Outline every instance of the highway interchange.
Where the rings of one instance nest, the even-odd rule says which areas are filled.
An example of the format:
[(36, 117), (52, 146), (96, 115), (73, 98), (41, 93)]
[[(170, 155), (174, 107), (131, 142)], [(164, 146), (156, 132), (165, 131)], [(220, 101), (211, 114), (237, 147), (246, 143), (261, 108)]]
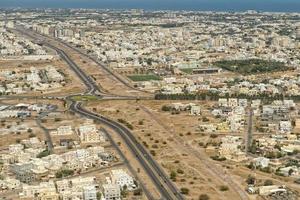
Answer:
[[(69, 109), (74, 112), (79, 114), (87, 118), (93, 119), (110, 128), (119, 134), (133, 154), (135, 155), (137, 160), (144, 169), (156, 187), (160, 194), (161, 199), (172, 200), (178, 199), (179, 200), (185, 199), (178, 189), (172, 182), (167, 175), (156, 161), (152, 157), (148, 152), (135, 138), (132, 132), (119, 123), (105, 117), (88, 111), (82, 107), (82, 103), (74, 100), (71, 96), (66, 96), (65, 99), (71, 102)], [(114, 99), (138, 99), (141, 97), (132, 97), (112, 95), (106, 92), (94, 82), (92, 78), (83, 72), (77, 64), (61, 49), (51, 44), (48, 39), (43, 36), (31, 32), (23, 29), (16, 30), (28, 36), (37, 41), (41, 41), (42, 44), (56, 51), (59, 56), (64, 60), (80, 79), (83, 82), (87, 89), (84, 95), (94, 95), (101, 99), (101, 98)], [(126, 82), (102, 65), (100, 63), (96, 62), (98, 65), (108, 72), (113, 76), (119, 81), (130, 88), (135, 89)], [(146, 192), (147, 197), (150, 199), (154, 197), (152, 197)], [(81, 51), (76, 50), (78, 53), (83, 54)], [(89, 56), (87, 56), (93, 60), (95, 59)]]

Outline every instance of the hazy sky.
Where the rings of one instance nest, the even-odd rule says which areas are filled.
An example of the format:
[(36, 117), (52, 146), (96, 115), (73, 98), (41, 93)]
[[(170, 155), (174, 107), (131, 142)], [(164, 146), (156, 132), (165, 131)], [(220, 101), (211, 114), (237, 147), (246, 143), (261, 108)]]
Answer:
[(293, 11), (300, 12), (300, 0), (0, 0), (0, 7), (50, 7), (59, 8), (57, 7), (66, 8), (132, 8), (155, 9), (172, 9), (179, 10), (183, 9), (188, 10), (245, 10), (252, 9), (266, 11)]

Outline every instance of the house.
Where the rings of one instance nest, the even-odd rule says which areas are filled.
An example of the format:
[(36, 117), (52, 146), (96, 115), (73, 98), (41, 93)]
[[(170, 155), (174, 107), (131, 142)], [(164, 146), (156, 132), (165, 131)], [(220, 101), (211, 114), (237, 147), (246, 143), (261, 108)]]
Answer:
[(2, 189), (6, 189), (11, 190), (20, 189), (22, 185), (22, 184), (19, 180), (7, 177), (8, 178), (3, 179), (5, 180), (0, 181), (0, 186)]
[(200, 106), (196, 106), (194, 105), (192, 106), (191, 107), (190, 114), (193, 115), (200, 115), (201, 113), (201, 111)]
[(238, 106), (238, 99), (234, 98), (229, 98), (228, 101), (228, 106), (230, 107), (234, 107)]
[(279, 173), (283, 175), (284, 176), (288, 177), (289, 176), (298, 176), (299, 174), (299, 168), (296, 166), (288, 166), (290, 167), (279, 168)]
[(137, 187), (136, 186), (132, 177), (127, 174), (124, 170), (120, 169), (116, 170), (112, 170), (111, 172), (111, 175), (112, 183), (119, 185), (121, 189), (125, 186), (130, 190), (131, 190)]
[(121, 190), (119, 186), (120, 185), (114, 184), (108, 183), (110, 184), (104, 184), (103, 187), (103, 191), (104, 199), (107, 200), (121, 200)]
[(67, 125), (65, 126), (61, 126), (57, 128), (57, 131), (52, 131), (51, 134), (53, 135), (57, 135), (61, 136), (66, 135), (72, 135), (73, 133), (72, 127), (71, 126), (67, 126)]
[(291, 121), (280, 121), (279, 124), (279, 129), (280, 133), (285, 134), (290, 133), (292, 129), (292, 126)]
[(50, 182), (42, 182), (38, 185), (23, 185), (22, 192), (18, 195), (22, 198), (29, 198), (33, 199), (37, 197), (44, 196), (43, 194), (47, 194), (53, 193), (51, 194), (56, 194), (56, 190), (55, 185), (53, 181), (48, 181)]
[(228, 100), (224, 98), (219, 98), (218, 103), (219, 106), (222, 107), (227, 107), (228, 105)]
[(258, 193), (263, 196), (267, 196), (273, 194), (273, 193), (282, 192), (286, 192), (285, 186), (272, 185), (270, 186), (262, 186), (258, 188)]
[(269, 166), (270, 159), (263, 157), (257, 157), (259, 158), (255, 158), (253, 159), (255, 166), (264, 168)]
[(247, 99), (239, 99), (238, 104), (238, 106), (243, 107), (247, 107), (248, 103)]
[(93, 185), (89, 185), (91, 186), (87, 186), (83, 187), (83, 194), (84, 200), (97, 200), (97, 191), (95, 186)]
[(66, 179), (64, 179), (60, 181), (56, 181), (56, 184), (58, 193), (61, 193), (70, 189), (71, 187), (70, 181)]
[(86, 143), (91, 143), (100, 142), (104, 140), (103, 136), (100, 133), (96, 127), (96, 125), (92, 124), (86, 124), (79, 127), (79, 134), (81, 141), (81, 142)]

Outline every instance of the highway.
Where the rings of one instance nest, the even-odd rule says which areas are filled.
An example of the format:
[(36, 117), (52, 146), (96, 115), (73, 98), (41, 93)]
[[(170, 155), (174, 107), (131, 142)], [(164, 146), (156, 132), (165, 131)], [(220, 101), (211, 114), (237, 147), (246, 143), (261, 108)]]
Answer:
[[(97, 97), (109, 100), (113, 99), (120, 100), (126, 100), (145, 99), (153, 99), (153, 97), (143, 96), (139, 97), (133, 96), (123, 96), (110, 94), (106, 92), (102, 91), (105, 90), (100, 86), (89, 76), (69, 57), (66, 52), (59, 48), (51, 44), (46, 40), (40, 38), (45, 36), (34, 34), (28, 31), (24, 30), (20, 28), (15, 30), (37, 41), (39, 41), (44, 45), (51, 49), (52, 49), (57, 52), (57, 53), (60, 57), (62, 59), (66, 62), (72, 71), (79, 77), (83, 84), (87, 87), (87, 91), (84, 93), (87, 95), (96, 95)], [(117, 76), (112, 73), (115, 78), (125, 84), (124, 81)], [(135, 88), (131, 87), (128, 85), (131, 89), (138, 90)], [(74, 49), (77, 51), (79, 50)]]
[(105, 125), (109, 127), (118, 133), (125, 142), (137, 159), (157, 187), (163, 199), (172, 200), (178, 199), (179, 200), (185, 199), (168, 177), (163, 170), (159, 165), (152, 157), (144, 147), (137, 141), (132, 133), (126, 128), (122, 125), (112, 120), (98, 114), (95, 114), (82, 108), (81, 103), (73, 101), (70, 107), (70, 109), (79, 114), (85, 117), (96, 120)]
[[(43, 37), (43, 41), (42, 42), (51, 48), (54, 46), (50, 44), (49, 43), (46, 38), (57, 41), (58, 43), (62, 44), (67, 47), (73, 50), (83, 56), (88, 58), (98, 65), (101, 69), (105, 70), (106, 72), (112, 76), (118, 81), (127, 87), (133, 90), (146, 93), (150, 93), (149, 92), (133, 87), (132, 85), (117, 75), (110, 69), (104, 65), (105, 64), (99, 62), (96, 58), (88, 54), (83, 52), (83, 51), (78, 49), (66, 42), (60, 39), (58, 39), (48, 36), (37, 33), (30, 30), (25, 29), (22, 27), (18, 27), (16, 30), (32, 38), (34, 38), (38, 40)], [(62, 51), (61, 48), (60, 51)]]
[(177, 142), (177, 145), (185, 150), (187, 154), (191, 155), (197, 160), (203, 164), (206, 168), (208, 174), (209, 173), (217, 179), (219, 178), (221, 180), (229, 186), (232, 190), (238, 194), (241, 200), (249, 200), (249, 199), (245, 191), (235, 182), (234, 181), (223, 169), (219, 167), (208, 158), (202, 150), (196, 150), (195, 148), (180, 137), (177, 136), (171, 129), (171, 128), (166, 125), (159, 119), (149, 110), (145, 107), (144, 106), (140, 106), (141, 109), (145, 112), (157, 123), (167, 132), (172, 136), (175, 142)]
[[(67, 96), (66, 99), (72, 102), (69, 108), (70, 110), (83, 116), (87, 118), (93, 119), (98, 121), (103, 124), (112, 129), (121, 136), (130, 150), (136, 157), (137, 160), (145, 170), (148, 175), (160, 193), (162, 199), (169, 200), (183, 200), (184, 198), (180, 192), (160, 166), (152, 157), (144, 147), (136, 140), (134, 136), (129, 130), (119, 123), (105, 117), (88, 111), (82, 108), (80, 102), (74, 101), (75, 100)], [(72, 61), (68, 55), (61, 49), (51, 44), (45, 40), (43, 40), (42, 43), (50, 48), (55, 50), (58, 54), (70, 67), (76, 74), (84, 84), (88, 88), (85, 94), (96, 95), (102, 98), (121, 99), (127, 98), (138, 99), (137, 97), (128, 97), (112, 95), (101, 91), (102, 89), (87, 75), (79, 68), (77, 64)], [(23, 30), (18, 29), (19, 32), (37, 40), (40, 39)], [(123, 80), (113, 74), (112, 74), (116, 79), (123, 83), (127, 85)]]

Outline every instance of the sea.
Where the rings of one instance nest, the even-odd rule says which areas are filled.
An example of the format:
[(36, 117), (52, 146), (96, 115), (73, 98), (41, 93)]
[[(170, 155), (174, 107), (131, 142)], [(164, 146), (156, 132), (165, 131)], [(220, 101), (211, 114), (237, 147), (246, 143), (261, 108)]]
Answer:
[(252, 10), (270, 12), (300, 12), (300, 0), (0, 0), (0, 8), (14, 8), (18, 7), (25, 8), (83, 8), (116, 9), (134, 9), (157, 10), (182, 10), (205, 11), (241, 11)]

